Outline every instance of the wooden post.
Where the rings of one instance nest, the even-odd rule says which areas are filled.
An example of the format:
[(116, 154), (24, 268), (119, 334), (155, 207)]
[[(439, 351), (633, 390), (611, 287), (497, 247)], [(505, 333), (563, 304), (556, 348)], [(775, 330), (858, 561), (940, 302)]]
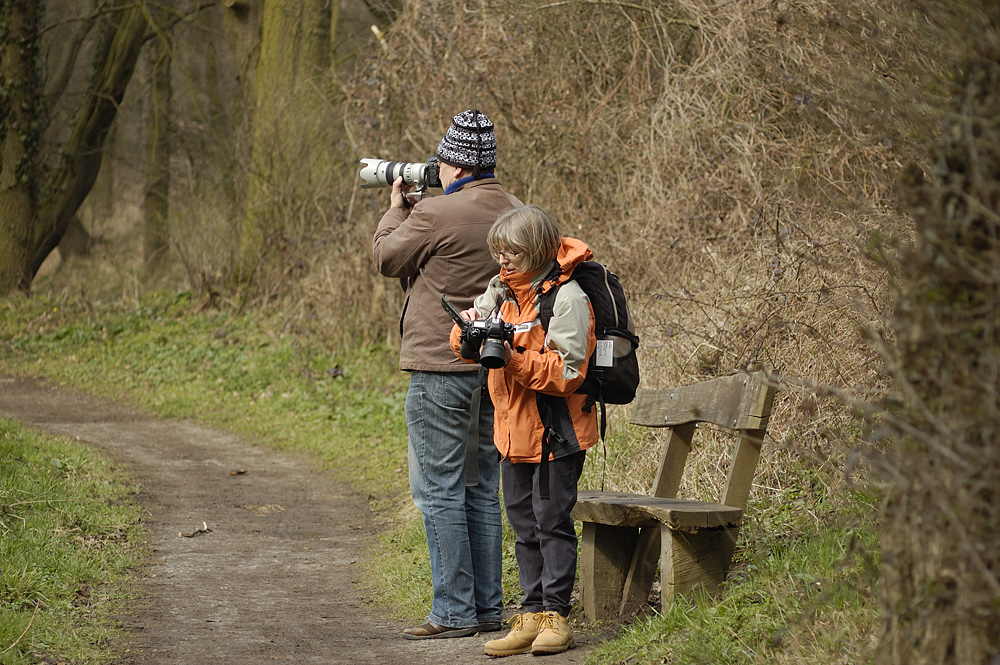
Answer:
[(638, 534), (638, 529), (584, 522), (580, 563), (581, 599), (586, 616), (592, 620), (611, 618), (617, 613), (625, 578), (625, 572), (632, 558)]
[[(745, 510), (759, 458), (764, 435), (764, 430), (742, 430), (740, 434), (733, 454), (726, 485), (720, 503)], [(739, 526), (727, 531), (721, 543), (723, 561), (727, 570), (732, 559), (739, 533)]]
[(688, 533), (661, 526), (663, 567), (661, 575), (662, 597), (665, 606), (669, 599), (701, 587), (710, 593), (716, 591), (725, 578), (728, 566), (723, 560), (723, 553), (720, 548), (726, 536), (726, 529), (701, 530), (696, 533)]

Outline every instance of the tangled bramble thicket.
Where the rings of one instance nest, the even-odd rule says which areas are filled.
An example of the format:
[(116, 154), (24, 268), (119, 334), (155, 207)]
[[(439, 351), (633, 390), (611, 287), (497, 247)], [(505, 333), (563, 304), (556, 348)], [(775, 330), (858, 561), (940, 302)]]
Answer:
[[(889, 455), (889, 482), (883, 526), (882, 609), (885, 641), (891, 644), (896, 663), (978, 662), (984, 653), (996, 653), (1000, 640), (996, 598), (1000, 597), (1000, 556), (996, 526), (1000, 519), (1000, 427), (995, 416), (1000, 408), (1000, 78), (1000, 50), (965, 65), (954, 92), (955, 115), (934, 148), (929, 180), (914, 171), (908, 174), (909, 205), (917, 226), (918, 244), (909, 255), (904, 285), (898, 303), (896, 328), (899, 362), (893, 374), (901, 400), (890, 423), (898, 442)], [(934, 606), (933, 620), (919, 608)]]

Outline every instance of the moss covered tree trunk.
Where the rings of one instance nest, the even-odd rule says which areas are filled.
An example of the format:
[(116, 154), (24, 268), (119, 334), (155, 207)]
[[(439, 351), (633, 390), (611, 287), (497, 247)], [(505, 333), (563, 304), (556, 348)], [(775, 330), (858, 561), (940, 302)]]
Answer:
[(254, 104), (250, 178), (235, 270), (238, 281), (246, 282), (256, 275), (268, 249), (280, 247), (308, 195), (318, 155), (328, 153), (329, 147), (317, 134), (317, 129), (329, 125), (324, 115), (323, 99), (329, 87), (332, 20), (338, 13), (339, 2), (335, 0), (264, 0), (261, 15), (261, 41), (254, 79)]
[(890, 454), (891, 470), (883, 523), (880, 597), (882, 628), (879, 661), (884, 665), (995, 665), (1000, 655), (1000, 349), (1000, 61), (993, 55), (968, 64), (957, 81), (954, 110), (935, 149), (930, 180), (911, 170), (905, 184), (918, 234), (918, 244), (907, 262), (907, 273), (897, 310), (898, 380), (903, 389), (902, 420), (911, 424)]
[(252, 109), (256, 100), (255, 88), (257, 62), (259, 58), (262, 26), (263, 0), (221, 0), (225, 10), (223, 19), (226, 38), (234, 57), (245, 102), (248, 109)]
[(32, 275), (36, 273), (42, 262), (58, 244), (66, 227), (95, 182), (103, 157), (103, 147), (135, 68), (148, 27), (144, 6), (130, 6), (111, 14), (108, 29), (95, 57), (93, 73), (87, 92), (75, 118), (62, 152), (64, 157), (56, 168), (47, 174), (45, 190), (48, 194), (40, 200), (33, 238)]
[(170, 167), (171, 145), (170, 109), (171, 89), (170, 75), (172, 55), (172, 47), (166, 35), (159, 35), (150, 43), (149, 54), (151, 98), (149, 108), (146, 182), (144, 202), (143, 251), (146, 272), (153, 272), (162, 259), (167, 249), (167, 222), (169, 210)]
[(35, 190), (39, 133), (39, 97), (41, 74), (37, 64), (39, 16), (36, 0), (5, 1), (0, 12), (0, 85), (7, 93), (0, 96), (0, 296), (16, 290), (27, 291), (31, 281), (32, 229), (36, 208)]

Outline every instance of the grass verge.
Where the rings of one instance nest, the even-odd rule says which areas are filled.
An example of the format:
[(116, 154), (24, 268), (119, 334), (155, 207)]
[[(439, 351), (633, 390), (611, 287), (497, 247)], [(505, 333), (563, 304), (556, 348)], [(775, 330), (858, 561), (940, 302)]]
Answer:
[(127, 582), (129, 573), (142, 559), (141, 511), (132, 498), (136, 490), (128, 478), (95, 452), (72, 443), (29, 431), (8, 420), (0, 420), (0, 655), (2, 665), (57, 662), (90, 663), (106, 662), (125, 642), (125, 634), (113, 618), (131, 596)]
[[(389, 348), (332, 349), (321, 331), (271, 312), (201, 311), (185, 294), (149, 296), (138, 303), (85, 303), (39, 297), (0, 304), (0, 359), (10, 371), (39, 376), (96, 394), (126, 399), (162, 416), (192, 418), (239, 433), (272, 446), (305, 451), (370, 497), (381, 522), (379, 553), (367, 562), (368, 593), (401, 620), (423, 619), (430, 606), (430, 575), (421, 523), (407, 496), (404, 402), (407, 376), (397, 370), (395, 352)], [(654, 616), (624, 628), (607, 627), (616, 636), (589, 652), (587, 663), (855, 663), (870, 661), (874, 628), (875, 510), (869, 501), (837, 491), (808, 463), (802, 462), (800, 483), (752, 502), (744, 527), (735, 572), (719, 598), (674, 602)], [(505, 541), (505, 600), (513, 605), (518, 596), (512, 537), (508, 528)], [(608, 455), (628, 443), (611, 438)]]

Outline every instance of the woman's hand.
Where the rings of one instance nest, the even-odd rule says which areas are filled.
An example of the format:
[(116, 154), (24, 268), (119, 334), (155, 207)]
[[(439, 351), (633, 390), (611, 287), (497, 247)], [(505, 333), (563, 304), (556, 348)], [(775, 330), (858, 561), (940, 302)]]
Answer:
[(477, 312), (475, 308), (470, 308), (461, 312), (460, 311), (460, 315), (465, 321), (470, 322), (475, 321), (477, 316)]

